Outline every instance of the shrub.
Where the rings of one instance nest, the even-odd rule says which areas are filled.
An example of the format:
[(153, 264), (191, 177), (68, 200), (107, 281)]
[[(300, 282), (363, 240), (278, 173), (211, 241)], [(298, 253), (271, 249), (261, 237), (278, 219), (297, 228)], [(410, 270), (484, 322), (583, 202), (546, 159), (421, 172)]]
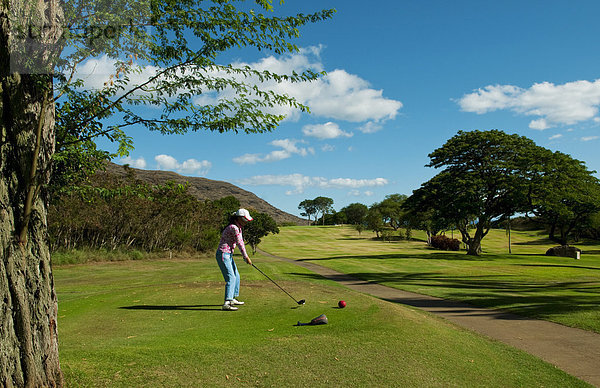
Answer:
[(431, 237), (431, 246), (437, 249), (444, 250), (458, 251), (460, 248), (460, 241), (456, 239), (450, 238), (444, 235), (436, 235)]

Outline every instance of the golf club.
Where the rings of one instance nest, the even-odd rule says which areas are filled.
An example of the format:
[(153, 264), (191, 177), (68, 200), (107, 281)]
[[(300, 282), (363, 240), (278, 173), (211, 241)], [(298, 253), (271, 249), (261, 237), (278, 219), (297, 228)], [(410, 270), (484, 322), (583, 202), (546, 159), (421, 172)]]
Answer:
[(257, 267), (253, 264), (251, 265), (256, 269), (263, 275), (272, 282), (284, 292), (291, 298), (299, 305), (301, 305), (305, 304), (305, 300), (303, 299), (299, 301), (298, 301), (291, 295), (285, 290), (280, 286), (272, 279)]

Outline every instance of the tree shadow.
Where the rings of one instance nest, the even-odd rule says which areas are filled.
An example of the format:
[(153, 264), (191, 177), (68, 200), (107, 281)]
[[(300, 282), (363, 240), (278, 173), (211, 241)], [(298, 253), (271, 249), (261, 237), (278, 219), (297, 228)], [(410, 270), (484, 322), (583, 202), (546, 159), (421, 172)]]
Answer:
[(519, 266), (528, 267), (546, 267), (553, 268), (557, 267), (566, 268), (580, 269), (593, 270), (600, 270), (600, 267), (590, 267), (574, 265), (554, 264), (519, 264)]
[(120, 309), (135, 310), (141, 310), (164, 311), (221, 311), (222, 304), (216, 305), (139, 305), (119, 307)]
[(497, 259), (492, 255), (470, 256), (463, 251), (456, 252), (446, 251), (440, 251), (431, 249), (426, 253), (396, 253), (367, 255), (351, 255), (328, 257), (316, 258), (298, 259), (295, 261), (305, 261), (309, 262), (313, 261), (317, 262), (322, 261), (344, 259), (359, 259), (361, 258), (375, 260), (402, 260), (406, 259), (425, 260), (450, 260), (473, 261), (489, 261)]
[(324, 277), (317, 274), (297, 273), (293, 275), (313, 279), (354, 280), (383, 285), (406, 290), (428, 288), (435, 294), (435, 289), (444, 289), (444, 301), (425, 302), (421, 299), (402, 298), (389, 300), (395, 302), (419, 307), (424, 303), (438, 303), (438, 307), (467, 305), (509, 311), (517, 315), (546, 320), (559, 315), (592, 311), (598, 311), (600, 303), (600, 282), (594, 281), (537, 282), (530, 280), (515, 279), (512, 275), (473, 275), (453, 276), (436, 273), (411, 273), (395, 272), (391, 273), (361, 272), (336, 275)]
[(589, 254), (600, 254), (600, 249), (589, 250), (585, 249), (583, 250), (582, 251), (582, 255)]
[(512, 244), (517, 246), (522, 245), (559, 245), (546, 237), (538, 239), (534, 240), (530, 240), (518, 242), (512, 242)]

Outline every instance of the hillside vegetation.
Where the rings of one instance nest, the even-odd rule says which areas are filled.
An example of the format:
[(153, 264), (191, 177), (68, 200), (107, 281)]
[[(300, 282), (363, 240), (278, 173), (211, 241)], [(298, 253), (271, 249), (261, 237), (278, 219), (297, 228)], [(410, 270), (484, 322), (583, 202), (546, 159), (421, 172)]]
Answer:
[(294, 224), (304, 224), (306, 221), (298, 217), (283, 211), (273, 206), (253, 193), (227, 182), (208, 179), (200, 177), (193, 177), (183, 176), (170, 171), (144, 170), (129, 167), (127, 169), (122, 166), (112, 163), (108, 163), (105, 172), (98, 172), (99, 176), (107, 174), (123, 178), (130, 174), (136, 179), (151, 185), (163, 185), (169, 182), (173, 182), (177, 184), (187, 184), (189, 187), (189, 194), (198, 200), (202, 201), (206, 200), (213, 201), (229, 196), (235, 197), (240, 203), (242, 207), (255, 209), (256, 211), (268, 214), (279, 224), (291, 223)]

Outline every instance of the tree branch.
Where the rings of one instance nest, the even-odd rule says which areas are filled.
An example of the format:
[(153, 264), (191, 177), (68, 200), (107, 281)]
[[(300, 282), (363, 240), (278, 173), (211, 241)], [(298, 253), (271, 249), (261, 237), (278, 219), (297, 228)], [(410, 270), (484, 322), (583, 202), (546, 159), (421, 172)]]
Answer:
[(37, 128), (35, 146), (33, 151), (31, 169), (28, 184), (28, 190), (24, 207), (23, 224), (18, 239), (19, 245), (23, 248), (27, 243), (27, 235), (29, 223), (31, 216), (33, 202), (37, 188), (36, 182), (39, 155), (41, 144), (42, 130), (44, 122), (44, 117), (47, 105), (47, 98), (45, 95), (42, 102), (40, 117)]

